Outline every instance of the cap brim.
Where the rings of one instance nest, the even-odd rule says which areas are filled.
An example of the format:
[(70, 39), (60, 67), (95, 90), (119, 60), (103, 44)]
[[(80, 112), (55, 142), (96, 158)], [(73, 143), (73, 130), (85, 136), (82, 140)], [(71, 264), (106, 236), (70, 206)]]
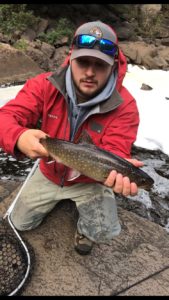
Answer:
[(79, 57), (85, 56), (89, 56), (98, 58), (106, 62), (111, 65), (115, 64), (114, 63), (114, 58), (111, 57), (106, 54), (105, 54), (99, 50), (93, 49), (88, 49), (84, 48), (82, 49), (76, 49), (72, 50), (72, 52), (70, 58), (72, 60)]

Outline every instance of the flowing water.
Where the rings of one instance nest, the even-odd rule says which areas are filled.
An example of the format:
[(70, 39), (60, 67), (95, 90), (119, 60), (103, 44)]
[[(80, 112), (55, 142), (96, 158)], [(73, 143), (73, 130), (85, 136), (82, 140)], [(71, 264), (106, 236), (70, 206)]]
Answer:
[(32, 166), (33, 166), (33, 161), (27, 158), (26, 158), (23, 160), (18, 160), (11, 156), (6, 153), (0, 148), (0, 179), (3, 180), (7, 180), (14, 179), (18, 180), (23, 181), (27, 175), (30, 171)]

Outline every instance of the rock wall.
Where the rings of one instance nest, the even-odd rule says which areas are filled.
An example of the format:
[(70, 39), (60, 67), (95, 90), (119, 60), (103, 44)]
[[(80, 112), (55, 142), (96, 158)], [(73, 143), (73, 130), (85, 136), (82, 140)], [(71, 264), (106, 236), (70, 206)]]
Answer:
[(69, 19), (75, 26), (78, 26), (84, 22), (99, 19), (103, 21), (109, 23), (117, 30), (119, 37), (123, 40), (127, 38), (132, 40), (137, 38), (138, 33), (145, 37), (153, 35), (155, 38), (161, 31), (161, 38), (163, 34), (162, 31), (166, 31), (166, 28), (169, 24), (168, 16), (169, 10), (169, 4), (84, 4), (60, 4), (48, 5), (44, 4), (40, 6), (31, 4), (27, 7), (33, 10), (35, 14), (42, 17), (51, 19), (56, 20), (63, 17)]
[[(139, 5), (127, 4), (107, 4), (103, 5), (93, 4), (69, 4), (50, 5), (43, 4), (42, 6), (30, 4), (26, 7), (33, 10), (35, 15), (41, 16), (38, 25), (28, 27), (23, 31), (16, 30), (9, 37), (0, 32), (0, 60), (5, 66), (0, 68), (0, 85), (11, 82), (21, 82), (33, 75), (35, 70), (39, 73), (45, 71), (55, 71), (63, 62), (69, 51), (70, 40), (70, 36), (66, 35), (60, 38), (56, 38), (53, 44), (39, 39), (39, 34), (46, 34), (52, 32), (60, 18), (66, 18), (72, 25), (74, 29), (84, 22), (99, 19), (112, 25), (117, 33), (119, 41), (119, 46), (126, 56), (128, 63), (144, 66), (148, 69), (158, 69), (169, 70), (169, 20), (168, 16), (169, 10), (169, 4), (145, 4)], [(11, 61), (4, 58), (8, 52), (10, 48), (11, 54), (11, 58), (15, 51), (18, 58), (21, 57), (24, 63), (16, 59), (16, 54)], [(23, 68), (27, 71), (23, 74)], [(19, 49), (14, 51), (13, 47)], [(5, 54), (4, 49), (6, 49), (7, 53)], [(10, 47), (7, 47), (7, 43)]]

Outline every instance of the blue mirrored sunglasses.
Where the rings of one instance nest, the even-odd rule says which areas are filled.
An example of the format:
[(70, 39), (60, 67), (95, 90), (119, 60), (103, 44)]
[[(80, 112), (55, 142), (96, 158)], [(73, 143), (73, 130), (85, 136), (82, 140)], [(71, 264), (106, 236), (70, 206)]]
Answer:
[(81, 35), (77, 35), (74, 39), (73, 44), (74, 44), (79, 48), (93, 48), (96, 44), (96, 42), (99, 46), (100, 51), (101, 51), (106, 54), (114, 57), (118, 55), (118, 46), (111, 41), (106, 39), (99, 39), (91, 35), (87, 35), (83, 34)]

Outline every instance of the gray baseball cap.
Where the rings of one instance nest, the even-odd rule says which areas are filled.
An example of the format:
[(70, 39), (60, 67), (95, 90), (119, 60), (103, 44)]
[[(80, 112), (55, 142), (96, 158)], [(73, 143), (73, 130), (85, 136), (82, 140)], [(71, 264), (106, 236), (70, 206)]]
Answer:
[[(92, 21), (94, 22), (89, 22), (82, 25), (76, 30), (75, 35), (74, 37), (78, 36), (76, 35), (87, 34), (92, 35), (98, 38), (103, 38), (113, 42), (113, 43), (117, 44), (117, 38), (114, 32), (111, 28), (111, 27), (104, 23), (100, 21)], [(72, 60), (79, 57), (86, 56), (90, 56), (98, 58), (105, 61), (106, 62), (111, 65), (115, 64), (114, 63), (114, 58), (111, 56), (102, 52), (101, 50), (94, 48), (89, 48), (91, 49), (85, 48), (76, 48), (76, 45), (72, 50), (71, 57), (70, 55), (70, 60)]]

